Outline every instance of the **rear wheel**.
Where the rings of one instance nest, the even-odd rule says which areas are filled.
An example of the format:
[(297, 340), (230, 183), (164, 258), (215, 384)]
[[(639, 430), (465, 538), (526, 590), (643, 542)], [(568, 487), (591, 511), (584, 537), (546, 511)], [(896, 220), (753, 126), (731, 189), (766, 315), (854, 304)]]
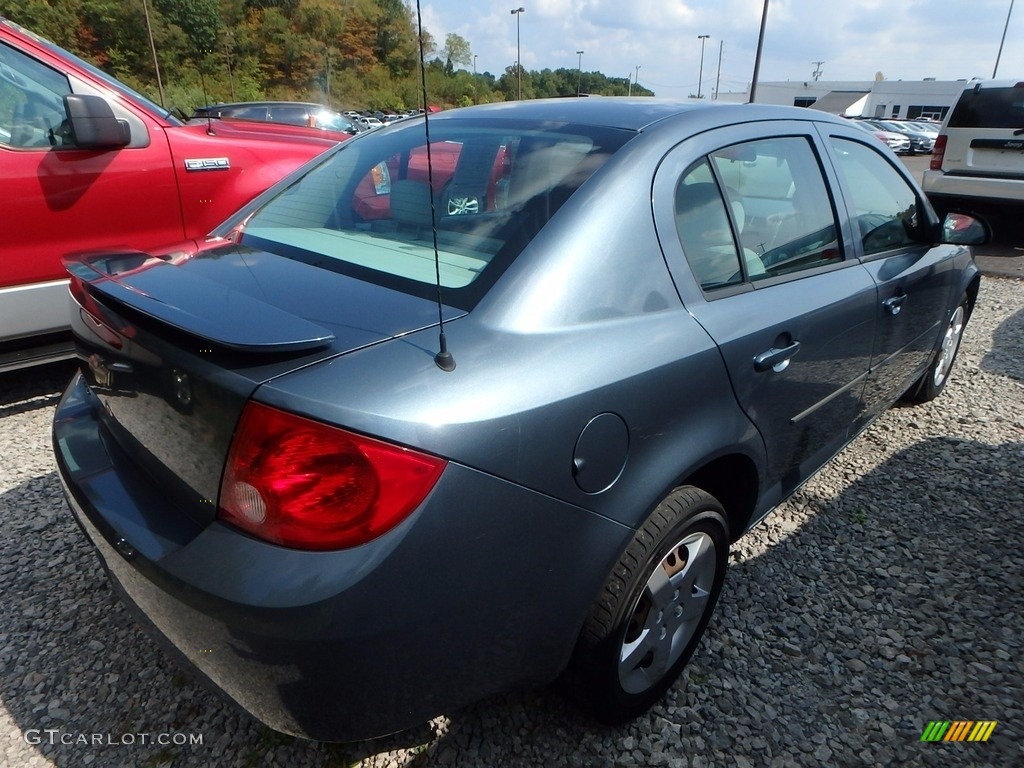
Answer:
[(610, 575), (584, 626), (568, 675), (572, 691), (581, 704), (603, 722), (614, 724), (629, 721), (646, 711), (671, 687), (692, 655), (710, 619), (722, 586), (727, 561), (728, 539), (724, 510), (716, 499), (695, 487), (677, 488), (646, 518)]
[(952, 314), (931, 364), (922, 377), (908, 392), (906, 399), (914, 403), (925, 403), (937, 397), (945, 387), (959, 348), (969, 313), (969, 304), (966, 295)]

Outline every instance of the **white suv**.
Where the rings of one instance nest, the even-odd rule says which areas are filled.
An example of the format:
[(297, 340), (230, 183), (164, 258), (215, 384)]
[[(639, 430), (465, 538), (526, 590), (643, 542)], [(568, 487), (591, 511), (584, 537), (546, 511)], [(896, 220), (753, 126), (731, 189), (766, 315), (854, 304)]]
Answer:
[(940, 216), (952, 210), (965, 212), (983, 220), (992, 231), (992, 242), (1008, 244), (1024, 244), (1024, 82), (1006, 81), (987, 81), (968, 85), (947, 115), (935, 145), (930, 167), (923, 175), (923, 188)]

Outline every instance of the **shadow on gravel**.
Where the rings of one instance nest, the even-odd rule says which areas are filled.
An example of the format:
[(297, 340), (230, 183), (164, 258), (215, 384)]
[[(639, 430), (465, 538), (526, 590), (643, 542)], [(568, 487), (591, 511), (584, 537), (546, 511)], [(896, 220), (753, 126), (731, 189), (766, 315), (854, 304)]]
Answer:
[[(25, 737), (40, 740), (31, 747), (57, 766), (251, 766), (349, 766), (364, 758), (372, 766), (543, 766), (718, 765), (742, 755), (750, 764), (819, 765), (1000, 765), (1023, 764), (1024, 680), (1024, 544), (1019, 513), (1024, 506), (1024, 442), (994, 446), (966, 440), (925, 438), (859, 478), (839, 496), (826, 495), (824, 482), (813, 482), (764, 522), (772, 546), (762, 551), (739, 541), (716, 618), (682, 681), (650, 716), (624, 728), (602, 729), (589, 722), (558, 696), (546, 691), (500, 696), (451, 715), (438, 734), (423, 730), (395, 739), (351, 745), (319, 745), (275, 734), (182, 675), (113, 599), (97, 559), (71, 520), (53, 473), (0, 495), (0, 589), (6, 609), (0, 615), (0, 701)], [(997, 720), (998, 725), (989, 742), (973, 744), (921, 744), (922, 731), (930, 720)], [(849, 449), (827, 469), (831, 477), (857, 475), (855, 456)], [(202, 738), (202, 744), (139, 743), (143, 733), (151, 741), (166, 733)]]
[(76, 369), (76, 364), (73, 360), (54, 363), (0, 374), (0, 418), (41, 408), (56, 406), (64, 390)]
[(982, 359), (981, 368), (987, 372), (1011, 377), (1020, 381), (1024, 381), (1021, 362), (1024, 357), (1024, 309), (1018, 311), (1000, 324), (994, 332), (992, 348)]

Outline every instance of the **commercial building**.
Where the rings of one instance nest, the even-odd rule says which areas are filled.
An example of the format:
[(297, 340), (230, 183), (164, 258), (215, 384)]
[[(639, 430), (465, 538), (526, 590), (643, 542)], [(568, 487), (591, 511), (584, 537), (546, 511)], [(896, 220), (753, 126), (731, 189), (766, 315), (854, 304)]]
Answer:
[[(927, 119), (941, 120), (964, 88), (970, 84), (968, 80), (942, 81), (927, 79), (919, 81), (885, 80), (863, 81), (823, 81), (815, 80), (801, 81), (759, 82), (756, 91), (756, 103), (810, 107), (834, 114), (882, 118)], [(717, 100), (735, 102), (745, 102), (749, 100), (749, 91), (720, 93)]]

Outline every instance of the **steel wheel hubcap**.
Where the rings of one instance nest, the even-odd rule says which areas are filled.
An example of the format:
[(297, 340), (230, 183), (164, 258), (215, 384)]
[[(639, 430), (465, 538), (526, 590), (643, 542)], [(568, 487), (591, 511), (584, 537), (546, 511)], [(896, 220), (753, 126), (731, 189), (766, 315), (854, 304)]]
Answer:
[(963, 306), (958, 306), (952, 316), (943, 338), (933, 377), (934, 386), (940, 386), (946, 378), (951, 367), (960, 342), (964, 327), (964, 318), (965, 314)]
[(656, 566), (631, 612), (619, 653), (618, 675), (621, 686), (627, 693), (636, 694), (642, 693), (657, 684), (678, 660), (688, 645), (708, 608), (717, 567), (714, 541), (707, 533), (699, 532), (685, 537), (674, 546)]

